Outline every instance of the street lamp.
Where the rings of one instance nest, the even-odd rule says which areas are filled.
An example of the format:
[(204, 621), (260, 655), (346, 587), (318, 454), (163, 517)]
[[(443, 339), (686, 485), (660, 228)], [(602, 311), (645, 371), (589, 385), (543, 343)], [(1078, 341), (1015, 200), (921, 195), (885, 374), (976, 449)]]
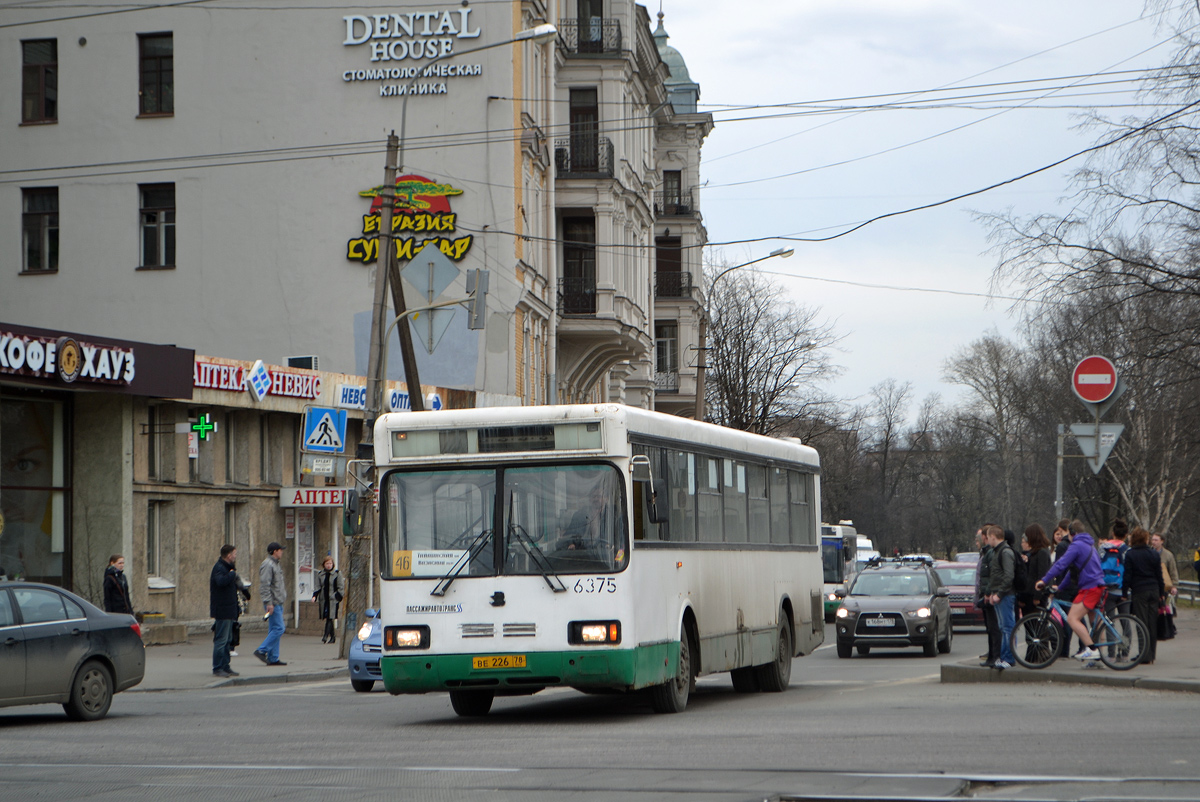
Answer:
[(710, 318), (711, 298), (713, 289), (718, 281), (731, 272), (775, 257), (788, 258), (794, 254), (794, 249), (779, 248), (760, 258), (726, 268), (717, 274), (708, 284), (708, 292), (705, 297), (705, 315), (701, 322), (700, 333), (699, 356), (697, 367), (697, 384), (695, 408), (695, 420), (703, 420), (705, 411), (705, 388), (704, 384), (706, 365), (706, 338), (708, 322)]

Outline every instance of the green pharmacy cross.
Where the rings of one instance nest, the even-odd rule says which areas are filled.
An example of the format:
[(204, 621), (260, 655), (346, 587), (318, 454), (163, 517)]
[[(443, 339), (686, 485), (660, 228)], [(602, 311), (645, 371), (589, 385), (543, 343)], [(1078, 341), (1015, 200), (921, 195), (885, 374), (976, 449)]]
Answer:
[(205, 412), (200, 416), (196, 422), (191, 425), (191, 430), (198, 433), (200, 440), (207, 440), (211, 434), (215, 432), (217, 428), (216, 424), (211, 421), (211, 417), (209, 413)]

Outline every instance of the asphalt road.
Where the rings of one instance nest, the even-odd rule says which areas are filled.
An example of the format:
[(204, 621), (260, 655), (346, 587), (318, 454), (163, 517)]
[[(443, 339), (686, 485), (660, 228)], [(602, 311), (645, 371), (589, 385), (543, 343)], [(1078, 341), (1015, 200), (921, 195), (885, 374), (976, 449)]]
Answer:
[[(685, 714), (657, 716), (641, 697), (584, 695), (556, 688), (533, 697), (499, 699), (486, 719), (456, 718), (446, 696), (391, 697), (382, 692), (355, 694), (346, 681), (119, 695), (107, 720), (89, 724), (69, 723), (57, 706), (0, 709), (0, 799), (143, 800), (393, 799), (580, 800), (742, 800), (825, 793), (949, 798), (964, 789), (959, 776), (1025, 775), (1067, 777), (1196, 779), (1133, 794), (1142, 798), (1197, 798), (1200, 787), (1200, 762), (1195, 749), (1200, 707), (1194, 695), (1126, 689), (1007, 684), (943, 685), (937, 680), (940, 662), (978, 655), (984, 648), (982, 635), (957, 636), (952, 655), (925, 659), (918, 650), (876, 650), (870, 656), (839, 660), (830, 645), (794, 664), (791, 687), (785, 694), (736, 694), (725, 676), (702, 680)], [(1071, 784), (1031, 790), (1024, 798), (1080, 798)]]

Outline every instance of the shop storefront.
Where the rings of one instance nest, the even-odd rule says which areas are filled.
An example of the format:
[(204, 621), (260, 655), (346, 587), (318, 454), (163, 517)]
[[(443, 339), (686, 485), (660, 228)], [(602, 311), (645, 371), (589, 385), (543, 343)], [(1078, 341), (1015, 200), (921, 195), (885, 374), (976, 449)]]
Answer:
[(0, 323), (0, 576), (53, 583), (98, 600), (102, 573), (109, 557), (117, 552), (132, 556), (133, 542), (130, 486), (133, 409), (139, 398), (190, 398), (193, 352), (187, 349)]

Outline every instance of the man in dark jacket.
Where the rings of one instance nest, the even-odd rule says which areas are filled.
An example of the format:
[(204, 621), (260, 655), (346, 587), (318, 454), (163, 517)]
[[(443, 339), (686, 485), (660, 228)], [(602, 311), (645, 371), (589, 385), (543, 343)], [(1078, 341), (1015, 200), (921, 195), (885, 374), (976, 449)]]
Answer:
[(230, 654), (233, 629), (240, 612), (238, 597), (240, 583), (235, 569), (236, 555), (236, 547), (226, 544), (220, 549), (220, 557), (213, 567), (210, 579), (210, 616), (214, 618), (213, 675), (224, 678), (238, 676), (238, 672), (232, 671), (230, 665)]
[(995, 610), (1000, 634), (1000, 654), (993, 667), (1001, 670), (1012, 667), (1015, 661), (1009, 638), (1015, 623), (1015, 595), (1013, 583), (1016, 555), (1014, 550), (1007, 540), (1005, 531), (997, 526), (989, 526), (985, 532), (991, 549), (989, 559), (988, 584), (984, 589), (986, 601), (992, 605)]
[(1147, 625), (1149, 640), (1141, 664), (1154, 664), (1156, 657), (1158, 610), (1167, 597), (1160, 554), (1150, 546), (1150, 534), (1141, 527), (1136, 527), (1132, 534), (1132, 547), (1124, 555), (1123, 589), (1125, 598), (1131, 600), (1132, 613)]

